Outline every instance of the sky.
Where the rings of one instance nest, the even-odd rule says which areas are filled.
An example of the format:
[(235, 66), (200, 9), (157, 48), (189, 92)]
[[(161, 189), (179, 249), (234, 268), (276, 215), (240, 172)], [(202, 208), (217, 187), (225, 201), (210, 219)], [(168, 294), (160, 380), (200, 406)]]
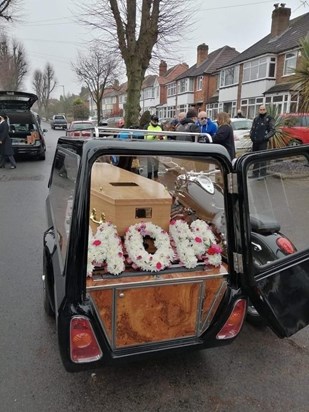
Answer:
[[(13, 24), (6, 24), (5, 29), (9, 35), (20, 41), (24, 46), (30, 66), (30, 72), (25, 82), (25, 91), (33, 92), (31, 85), (32, 74), (35, 69), (43, 70), (47, 62), (53, 65), (58, 85), (53, 93), (53, 97), (58, 98), (64, 93), (70, 93), (79, 94), (82, 85), (77, 79), (71, 67), (72, 62), (76, 62), (78, 52), (85, 54), (90, 40), (94, 38), (96, 34), (90, 29), (78, 23), (79, 8), (78, 3), (86, 0), (21, 0), (20, 13), (20, 22)], [(166, 60), (169, 67), (181, 62), (185, 62), (191, 67), (196, 61), (196, 49), (199, 44), (206, 43), (209, 47), (210, 52), (227, 45), (241, 52), (268, 34), (271, 26), (271, 15), (276, 1), (234, 0), (217, 0), (212, 2), (205, 0), (196, 0), (193, 8), (188, 9), (188, 13), (192, 14), (195, 24), (189, 26), (183, 34), (182, 38)], [(291, 8), (291, 19), (309, 12), (309, 0), (292, 0), (286, 3), (286, 7)]]

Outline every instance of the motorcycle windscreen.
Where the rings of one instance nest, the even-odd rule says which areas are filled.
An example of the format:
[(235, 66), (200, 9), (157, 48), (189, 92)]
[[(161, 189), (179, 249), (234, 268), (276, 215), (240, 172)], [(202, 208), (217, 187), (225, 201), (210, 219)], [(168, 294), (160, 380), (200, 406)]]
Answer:
[[(277, 335), (281, 337), (290, 336), (309, 324), (309, 244), (308, 240), (309, 226), (309, 147), (295, 148), (280, 150), (270, 150), (247, 155), (237, 161), (235, 168), (242, 174), (239, 180), (239, 235), (243, 257), (243, 273), (247, 275), (243, 279), (243, 285), (257, 310), (268, 322)], [(250, 242), (251, 248), (247, 247)]]

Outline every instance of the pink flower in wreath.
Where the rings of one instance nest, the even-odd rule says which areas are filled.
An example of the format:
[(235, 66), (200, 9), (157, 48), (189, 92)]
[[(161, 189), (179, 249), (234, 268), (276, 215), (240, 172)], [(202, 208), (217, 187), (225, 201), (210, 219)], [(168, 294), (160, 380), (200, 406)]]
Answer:
[(202, 243), (202, 239), (199, 237), (195, 237), (195, 242), (200, 243)]
[(216, 244), (214, 244), (208, 249), (207, 254), (211, 255), (218, 254), (222, 252), (222, 250), (220, 246)]
[(94, 240), (92, 244), (95, 246), (100, 246), (102, 242), (100, 240), (96, 239), (97, 240)]

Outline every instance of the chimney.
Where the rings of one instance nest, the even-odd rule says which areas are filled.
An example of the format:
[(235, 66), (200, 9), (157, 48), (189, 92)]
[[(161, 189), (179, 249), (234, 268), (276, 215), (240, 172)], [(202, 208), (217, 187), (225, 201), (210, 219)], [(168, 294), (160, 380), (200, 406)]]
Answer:
[(285, 3), (277, 3), (273, 5), (275, 8), (272, 13), (272, 14), (271, 37), (275, 37), (279, 35), (285, 31), (288, 28), (290, 19), (291, 12), (291, 8), (285, 8)]
[(197, 48), (197, 66), (198, 66), (207, 58), (208, 54), (208, 44), (207, 46), (204, 42), (203, 44), (200, 44)]
[(164, 76), (166, 74), (167, 70), (167, 63), (165, 61), (161, 60), (159, 66), (159, 76)]

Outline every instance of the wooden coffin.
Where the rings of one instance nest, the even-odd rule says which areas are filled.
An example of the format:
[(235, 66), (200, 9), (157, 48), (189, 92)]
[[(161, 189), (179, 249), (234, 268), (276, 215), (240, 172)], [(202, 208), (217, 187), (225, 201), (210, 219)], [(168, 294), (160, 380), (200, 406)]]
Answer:
[(222, 266), (218, 268), (209, 268), (205, 270), (150, 275), (131, 276), (120, 278), (99, 279), (87, 278), (87, 289), (110, 345), (115, 349), (119, 348), (143, 345), (181, 339), (198, 337), (207, 329), (213, 318), (227, 288), (226, 269)]
[(111, 222), (117, 226), (117, 231), (120, 236), (124, 235), (126, 228), (131, 225), (142, 222), (151, 222), (161, 227), (167, 231), (170, 219), (172, 199), (170, 195), (163, 185), (155, 181), (117, 167), (107, 163), (97, 163), (93, 165), (91, 180), (90, 219), (91, 229), (95, 232), (101, 219)]

